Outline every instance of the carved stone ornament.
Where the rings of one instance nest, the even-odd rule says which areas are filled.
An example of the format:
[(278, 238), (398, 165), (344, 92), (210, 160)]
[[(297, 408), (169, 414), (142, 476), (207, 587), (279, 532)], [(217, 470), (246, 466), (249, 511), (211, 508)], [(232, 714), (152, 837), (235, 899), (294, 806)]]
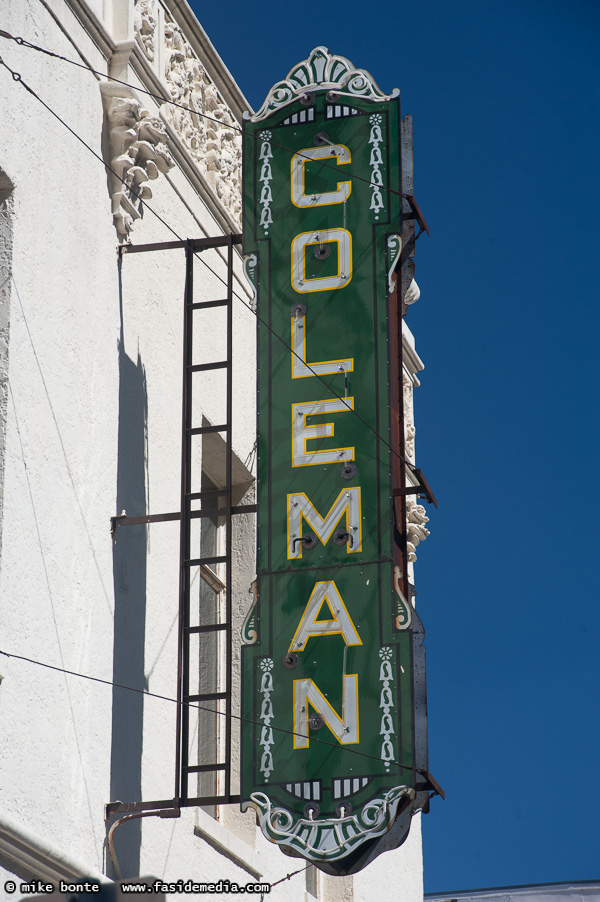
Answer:
[(100, 85), (108, 127), (110, 164), (112, 170), (108, 174), (114, 223), (120, 239), (126, 241), (135, 221), (143, 215), (143, 202), (153, 196), (148, 181), (158, 178), (159, 173), (165, 173), (175, 165), (166, 145), (166, 131), (160, 119), (153, 117), (128, 90), (108, 82)]
[(414, 423), (413, 390), (413, 381), (410, 375), (404, 369), (403, 374), (403, 397), (404, 409), (405, 431), (405, 454), (408, 459), (414, 463), (415, 459), (415, 445), (416, 429)]
[(307, 92), (314, 90), (332, 90), (341, 96), (367, 98), (376, 102), (387, 101), (399, 95), (397, 88), (388, 96), (381, 91), (370, 74), (365, 70), (356, 68), (347, 58), (331, 54), (325, 46), (319, 46), (312, 51), (308, 58), (292, 68), (285, 79), (275, 84), (271, 89), (260, 109), (251, 117), (251, 121), (256, 122), (263, 120), (275, 111), (288, 105)]
[(157, 15), (156, 0), (134, 0), (134, 25), (136, 38), (146, 57), (153, 62), (155, 55), (155, 34), (157, 22)]
[(241, 220), (241, 173), (242, 161), (241, 138), (236, 120), (179, 26), (174, 21), (167, 19), (164, 26), (165, 42), (165, 66), (164, 75), (171, 97), (180, 107), (169, 104), (164, 105), (161, 112), (184, 144), (221, 204), (240, 228)]
[(430, 531), (424, 525), (430, 520), (426, 515), (424, 506), (419, 504), (412, 498), (407, 498), (407, 538), (408, 560), (414, 563), (417, 559), (416, 550), (416, 546), (430, 535)]

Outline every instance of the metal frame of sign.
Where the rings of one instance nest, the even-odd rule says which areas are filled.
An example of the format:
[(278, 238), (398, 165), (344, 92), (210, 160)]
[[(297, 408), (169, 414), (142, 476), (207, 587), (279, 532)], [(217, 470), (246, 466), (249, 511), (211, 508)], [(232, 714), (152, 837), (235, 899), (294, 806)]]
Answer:
[(258, 549), (256, 602), (246, 622), (243, 635), (241, 808), (253, 807), (264, 835), (288, 854), (303, 857), (332, 875), (358, 871), (383, 850), (399, 846), (407, 836), (413, 813), (427, 805), (428, 789), (423, 629), (412, 604), (406, 549), (405, 494), (424, 490), (414, 468), (407, 488), (402, 399), (402, 303), (415, 240), (407, 241), (416, 206), (403, 197), (402, 148), (407, 132), (401, 124), (398, 92), (383, 94), (368, 73), (319, 46), (271, 90), (260, 110), (244, 122), (244, 268), (256, 295), (258, 322)]

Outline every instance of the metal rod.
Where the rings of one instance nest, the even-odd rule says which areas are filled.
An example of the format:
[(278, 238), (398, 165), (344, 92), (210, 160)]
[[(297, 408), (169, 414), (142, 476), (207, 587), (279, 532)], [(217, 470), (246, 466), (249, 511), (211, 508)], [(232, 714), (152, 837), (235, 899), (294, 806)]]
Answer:
[(190, 634), (199, 634), (222, 631), (226, 629), (226, 624), (221, 623), (217, 624), (214, 624), (190, 627), (187, 628), (187, 632)]
[(227, 261), (228, 265), (227, 280), (227, 351), (226, 356), (228, 364), (226, 381), (227, 399), (226, 421), (228, 425), (226, 451), (226, 485), (228, 489), (226, 524), (226, 609), (225, 613), (226, 635), (226, 709), (225, 724), (226, 730), (225, 759), (227, 766), (225, 773), (225, 795), (229, 797), (231, 785), (231, 754), (232, 722), (231, 713), (232, 701), (231, 697), (232, 687), (232, 518), (231, 514), (232, 500), (231, 490), (232, 484), (232, 428), (233, 406), (233, 263), (233, 236), (229, 234)]
[(188, 365), (191, 358), (192, 346), (192, 313), (191, 306), (193, 302), (193, 249), (192, 242), (188, 240), (185, 244), (185, 255), (186, 271), (183, 324), (182, 428), (181, 443), (180, 554), (178, 656), (176, 748), (175, 782), (175, 797), (181, 800), (187, 796), (187, 776), (183, 768), (187, 765), (189, 725), (189, 708), (182, 704), (184, 696), (189, 695), (189, 673), (188, 636), (186, 629), (189, 625), (189, 602), (190, 568), (187, 563), (190, 556), (190, 546), (189, 495), (191, 490), (189, 461), (190, 461), (191, 441), (189, 429), (192, 404), (191, 391), (192, 385)]
[[(142, 802), (116, 802), (110, 803), (105, 806), (105, 816), (107, 820), (111, 815), (119, 813), (132, 813), (138, 811), (150, 811), (163, 809), (175, 812), (171, 815), (166, 813), (162, 816), (177, 816), (176, 812), (179, 804), (177, 799), (165, 800)], [(205, 806), (222, 803), (239, 803), (240, 799), (240, 795), (230, 795), (229, 797), (212, 795), (212, 796), (188, 798), (180, 807), (190, 807)]]
[(225, 423), (225, 425), (195, 427), (192, 429), (190, 429), (190, 433), (194, 435), (199, 435), (211, 433), (224, 432), (228, 431), (228, 427)]
[(223, 700), (227, 697), (227, 692), (216, 692), (214, 693), (206, 693), (184, 696), (184, 700), (186, 704), (194, 702), (206, 701)]
[[(180, 520), (181, 514), (178, 512), (163, 514), (135, 516), (130, 517), (125, 515), (121, 516), (111, 517), (111, 533), (115, 532), (117, 528), (123, 526), (144, 525), (161, 522), (176, 521)], [(257, 504), (249, 504), (231, 507), (231, 515), (238, 515), (248, 514), (257, 512)], [(215, 516), (215, 510), (205, 511), (201, 510), (191, 510), (189, 513), (190, 519), (206, 518)], [(192, 500), (204, 493), (191, 493), (189, 497)], [(224, 511), (219, 510), (219, 515), (223, 515)]]
[(197, 372), (215, 370), (220, 369), (224, 369), (228, 367), (228, 361), (219, 361), (202, 364), (189, 364), (187, 369), (191, 372)]
[(227, 299), (220, 299), (222, 300), (217, 300), (201, 302), (196, 302), (192, 305), (192, 309), (195, 310), (209, 308), (219, 307), (227, 305)]
[(230, 240), (234, 244), (242, 244), (242, 234), (234, 234), (232, 235), (222, 235), (197, 239), (191, 239), (166, 242), (152, 243), (139, 245), (129, 244), (120, 246), (120, 252), (124, 254), (186, 248), (190, 247), (192, 251), (227, 246), (229, 246)]
[(226, 563), (227, 559), (227, 555), (221, 555), (223, 556), (201, 557), (203, 558), (189, 559), (185, 560), (184, 563), (188, 569), (190, 566), (198, 566), (203, 564), (220, 563)]

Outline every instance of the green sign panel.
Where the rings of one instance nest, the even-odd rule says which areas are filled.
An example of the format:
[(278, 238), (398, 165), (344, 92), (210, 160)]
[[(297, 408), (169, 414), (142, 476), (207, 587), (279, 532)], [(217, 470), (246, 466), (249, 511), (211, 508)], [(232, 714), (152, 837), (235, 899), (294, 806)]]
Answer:
[(399, 98), (383, 94), (367, 73), (320, 47), (270, 91), (260, 111), (244, 124), (244, 266), (256, 293), (259, 346), (258, 446), (259, 466), (257, 600), (244, 629), (243, 684), (242, 807), (254, 806), (264, 834), (290, 854), (300, 855), (332, 874), (353, 873), (383, 849), (399, 845), (406, 836), (412, 812), (419, 799), (415, 731), (414, 653), (416, 616), (399, 589), (392, 502), (389, 308), (401, 246), (402, 222)]

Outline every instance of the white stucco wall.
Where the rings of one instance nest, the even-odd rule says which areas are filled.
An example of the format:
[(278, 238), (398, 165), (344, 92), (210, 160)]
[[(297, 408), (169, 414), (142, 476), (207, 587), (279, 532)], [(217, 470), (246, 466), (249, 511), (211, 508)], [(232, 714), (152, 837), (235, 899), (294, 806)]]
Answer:
[[(109, 518), (125, 507), (129, 515), (179, 511), (180, 476), (183, 250), (123, 255), (119, 271), (107, 174), (101, 162), (1, 67), (0, 188), (9, 193), (0, 222), (4, 246), (0, 330), (3, 347), (0, 388), (8, 371), (10, 386), (0, 411), (3, 505), (1, 519), (0, 649), (15, 656), (0, 656), (0, 794), (6, 818), (0, 821), (0, 896), (5, 880), (38, 876), (110, 873), (103, 808), (119, 786), (143, 799), (166, 799), (173, 795), (175, 705), (170, 701), (134, 694), (17, 659), (17, 655), (107, 681), (115, 680), (171, 698), (175, 695), (179, 536), (177, 522), (122, 528), (111, 539)], [(142, 873), (172, 880), (264, 879), (273, 883), (305, 867), (304, 861), (286, 858), (257, 832), (252, 815), (221, 809), (219, 823), (203, 811), (187, 808), (179, 819), (146, 818), (119, 827), (115, 841), (124, 876)], [(108, 72), (110, 51), (133, 34), (134, 0), (3, 0), (3, 29), (71, 58), (86, 58), (98, 71)], [(106, 151), (106, 127), (98, 77), (4, 40), (0, 54), (98, 156)], [(307, 890), (325, 900), (370, 900), (392, 881), (406, 902), (422, 899), (421, 827), (416, 820), (404, 847), (382, 856), (355, 878), (334, 878), (303, 871), (276, 886), (276, 899), (305, 900)], [(217, 196), (205, 190), (175, 135), (169, 146), (177, 165), (151, 183), (151, 206), (182, 238), (221, 234), (232, 218)], [(239, 300), (234, 304), (234, 453), (242, 465), (251, 453), (255, 436), (255, 317)], [(249, 586), (253, 577), (254, 525), (251, 515), (237, 522), (234, 555), (234, 617), (239, 629), (250, 604)], [(224, 353), (223, 316), (208, 312), (205, 331), (198, 330), (198, 352), (219, 360)], [(215, 423), (223, 417), (222, 376), (206, 377), (196, 413)], [(135, 244), (172, 240), (172, 232), (147, 211), (129, 234)], [(242, 96), (210, 47), (206, 63), (232, 110)], [(222, 297), (222, 284), (197, 261), (194, 269), (196, 300)], [(237, 254), (234, 289), (247, 303), (250, 297)], [(209, 251), (205, 259), (222, 277), (226, 269), (217, 251)], [(140, 81), (140, 66), (119, 70), (134, 84)], [(234, 667), (234, 712), (239, 691), (239, 671)], [(154, 116), (159, 109), (145, 96), (142, 102)], [(234, 641), (234, 666), (240, 654)]]

